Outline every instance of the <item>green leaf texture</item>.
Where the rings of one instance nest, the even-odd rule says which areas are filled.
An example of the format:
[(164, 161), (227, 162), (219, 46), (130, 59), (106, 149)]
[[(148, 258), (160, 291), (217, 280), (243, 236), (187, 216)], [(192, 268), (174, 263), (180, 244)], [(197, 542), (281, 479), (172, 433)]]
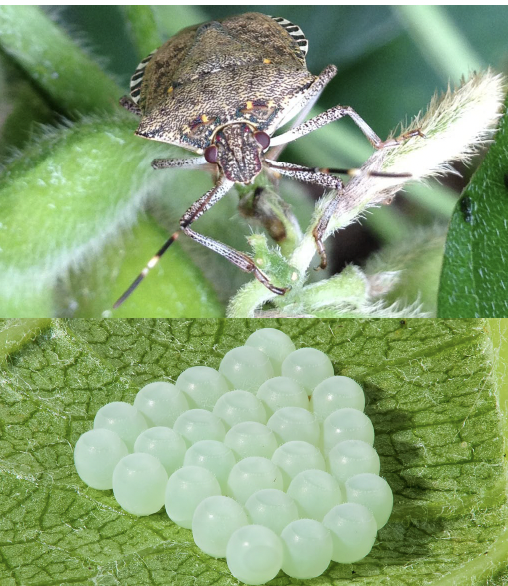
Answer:
[(92, 428), (95, 412), (108, 401), (132, 401), (140, 387), (153, 380), (175, 380), (181, 371), (197, 363), (217, 368), (224, 353), (243, 342), (258, 327), (276, 327), (288, 333), (298, 347), (313, 346), (325, 351), (333, 361), (336, 373), (351, 376), (364, 386), (367, 398), (366, 413), (372, 418), (376, 432), (375, 446), (381, 457), (381, 472), (394, 490), (395, 504), (391, 520), (380, 532), (371, 555), (351, 566), (332, 563), (323, 576), (307, 582), (295, 581), (280, 573), (273, 585), (303, 584), (326, 585), (505, 584), (508, 543), (506, 535), (504, 429), (498, 405), (505, 409), (506, 389), (497, 390), (496, 352), (489, 331), (494, 329), (498, 339), (505, 338), (506, 323), (471, 320), (168, 320), (9, 321), (0, 325), (0, 430), (0, 582), (1, 586), (70, 584), (92, 586), (197, 585), (236, 586), (224, 560), (211, 559), (194, 545), (191, 532), (173, 525), (164, 512), (139, 519), (121, 510), (110, 491), (98, 491), (85, 486), (75, 472), (72, 452), (79, 435)]
[(508, 167), (506, 163), (508, 148), (508, 118), (505, 114), (502, 119), (493, 144), (480, 167), (463, 193), (453, 213), (447, 237), (438, 297), (438, 316), (443, 317), (489, 317), (504, 316), (508, 314), (508, 270), (507, 247), (508, 189)]

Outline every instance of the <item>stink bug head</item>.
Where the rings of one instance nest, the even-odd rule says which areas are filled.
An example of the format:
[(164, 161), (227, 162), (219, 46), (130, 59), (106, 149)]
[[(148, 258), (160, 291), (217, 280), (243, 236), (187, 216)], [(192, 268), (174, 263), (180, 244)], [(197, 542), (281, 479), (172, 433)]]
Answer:
[[(214, 142), (217, 148), (216, 161), (224, 175), (229, 181), (248, 184), (261, 172), (263, 164), (262, 159), (263, 150), (269, 145), (269, 136), (262, 132), (255, 132), (253, 128), (244, 122), (225, 126), (216, 134)], [(267, 141), (262, 141), (266, 137)]]

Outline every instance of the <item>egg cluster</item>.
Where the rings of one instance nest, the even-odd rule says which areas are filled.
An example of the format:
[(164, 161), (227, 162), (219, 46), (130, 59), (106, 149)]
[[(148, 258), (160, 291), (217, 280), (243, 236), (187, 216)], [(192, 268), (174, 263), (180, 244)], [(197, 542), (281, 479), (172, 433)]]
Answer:
[(112, 489), (121, 508), (138, 517), (158, 512), (164, 506), (171, 521), (192, 531), (196, 545), (205, 553), (216, 558), (226, 557), (231, 574), (247, 584), (262, 584), (275, 577), (281, 569), (291, 577), (305, 579), (320, 576), (331, 562), (354, 563), (369, 554), (378, 531), (390, 517), (394, 497), (388, 484), (379, 476), (380, 460), (373, 447), (374, 433), (371, 421), (363, 412), (365, 400), (362, 388), (350, 378), (335, 375), (327, 354), (311, 347), (297, 350), (289, 337), (278, 330), (268, 328), (255, 331), (242, 346), (226, 353), (218, 370), (198, 365), (182, 372), (174, 385), (167, 382), (152, 382), (139, 391), (133, 405), (122, 402), (108, 403), (97, 412), (93, 429), (79, 437), (74, 455), (77, 472), (84, 482), (95, 489)]

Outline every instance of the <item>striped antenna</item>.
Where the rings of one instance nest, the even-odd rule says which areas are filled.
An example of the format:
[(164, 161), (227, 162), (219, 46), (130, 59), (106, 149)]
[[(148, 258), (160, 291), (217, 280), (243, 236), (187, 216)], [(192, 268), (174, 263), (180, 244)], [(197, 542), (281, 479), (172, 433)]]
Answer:
[(162, 256), (170, 246), (178, 237), (181, 232), (177, 231), (171, 236), (154, 256), (150, 260), (145, 267), (118, 300), (114, 303), (113, 308), (114, 309), (118, 308), (128, 298), (147, 275), (151, 269), (156, 266)]
[[(364, 172), (359, 168), (318, 168), (318, 170), (324, 173), (333, 174), (340, 174), (352, 176), (354, 177), (360, 175)], [(397, 178), (411, 178), (413, 174), (409, 173), (393, 173), (378, 171), (372, 171), (370, 170), (366, 173), (370, 176), (374, 177)]]

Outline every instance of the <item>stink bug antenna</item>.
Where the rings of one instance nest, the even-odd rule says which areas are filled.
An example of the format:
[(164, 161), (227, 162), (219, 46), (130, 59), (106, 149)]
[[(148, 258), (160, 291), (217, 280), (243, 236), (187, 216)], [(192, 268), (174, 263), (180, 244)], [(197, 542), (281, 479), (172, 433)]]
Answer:
[(179, 230), (170, 236), (170, 237), (158, 251), (150, 260), (145, 267), (128, 288), (114, 304), (113, 306), (114, 310), (124, 303), (124, 302), (133, 292), (147, 275), (150, 270), (156, 266), (162, 256), (171, 245), (178, 237), (180, 233)]
[[(353, 177), (359, 175), (363, 172), (361, 168), (320, 168), (316, 169), (324, 173), (335, 174), (348, 175)], [(397, 178), (411, 178), (413, 174), (406, 172), (408, 173), (392, 173), (380, 171), (375, 171), (369, 170), (367, 172), (369, 176), (374, 177)]]

